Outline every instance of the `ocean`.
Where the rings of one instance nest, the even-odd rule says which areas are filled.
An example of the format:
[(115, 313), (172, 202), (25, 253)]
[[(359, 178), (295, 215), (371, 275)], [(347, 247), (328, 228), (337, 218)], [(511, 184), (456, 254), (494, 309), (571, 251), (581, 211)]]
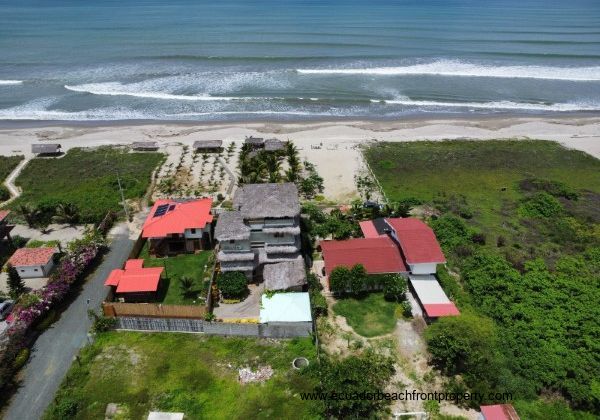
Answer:
[(350, 118), (389, 119), (414, 116), (460, 114), (563, 115), (568, 113), (600, 111), (600, 0), (219, 0), (0, 0), (0, 120), (186, 120), (201, 121), (304, 120)]

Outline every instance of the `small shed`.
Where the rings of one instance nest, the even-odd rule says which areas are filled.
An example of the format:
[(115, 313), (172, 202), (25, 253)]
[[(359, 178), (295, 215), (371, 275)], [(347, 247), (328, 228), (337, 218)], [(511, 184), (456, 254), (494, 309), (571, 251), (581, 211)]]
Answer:
[(520, 418), (513, 406), (510, 404), (498, 404), (494, 405), (490, 405), (480, 406), (481, 414), (479, 417), (480, 420), (519, 420)]
[(261, 300), (260, 319), (260, 323), (284, 325), (289, 324), (301, 324), (310, 329), (312, 328), (312, 319), (309, 294), (305, 292), (297, 293), (277, 293), (271, 296), (263, 294)]
[(147, 142), (136, 142), (132, 143), (132, 149), (138, 151), (155, 151), (159, 149), (159, 144), (155, 141), (149, 141)]
[(219, 152), (222, 150), (223, 140), (198, 140), (193, 143), (193, 149), (198, 152)]
[(285, 146), (284, 142), (276, 138), (272, 138), (270, 139), (266, 139), (264, 142), (264, 147), (265, 151), (278, 151), (283, 150)]
[(45, 143), (41, 144), (32, 144), (31, 147), (32, 153), (40, 155), (50, 155), (57, 154), (61, 153), (61, 148), (62, 148), (61, 144), (55, 143)]
[(114, 288), (115, 296), (127, 302), (147, 302), (153, 300), (156, 296), (160, 287), (161, 277), (164, 267), (158, 267), (144, 268), (143, 265), (144, 260), (140, 259), (130, 259), (125, 264), (124, 269), (115, 269), (109, 275), (104, 284)]
[(306, 276), (306, 272), (303, 259), (300, 257), (292, 261), (285, 261), (273, 264), (265, 264), (263, 271), (263, 276), (266, 290), (302, 291), (303, 287), (307, 284)]
[(245, 138), (245, 144), (250, 146), (255, 149), (259, 148), (263, 148), (265, 144), (265, 142), (264, 138), (262, 138), (250, 136)]
[(57, 252), (56, 248), (50, 247), (42, 247), (38, 248), (21, 248), (16, 250), (7, 263), (12, 265), (17, 271), (21, 278), (43, 278), (48, 276), (54, 265), (54, 256)]

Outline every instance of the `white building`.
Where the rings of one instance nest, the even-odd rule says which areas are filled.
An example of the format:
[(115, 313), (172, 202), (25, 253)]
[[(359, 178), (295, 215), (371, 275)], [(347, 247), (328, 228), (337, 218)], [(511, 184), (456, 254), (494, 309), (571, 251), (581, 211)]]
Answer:
[(16, 250), (7, 263), (11, 265), (17, 270), (20, 277), (24, 279), (31, 278), (41, 278), (48, 277), (54, 265), (54, 256), (57, 252), (56, 248), (44, 247), (40, 248), (21, 248)]

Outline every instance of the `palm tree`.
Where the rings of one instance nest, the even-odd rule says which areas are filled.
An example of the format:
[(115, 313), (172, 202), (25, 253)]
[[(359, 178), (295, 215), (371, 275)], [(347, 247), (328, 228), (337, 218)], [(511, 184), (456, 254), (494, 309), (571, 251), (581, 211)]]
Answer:
[(267, 171), (268, 175), (269, 182), (276, 183), (281, 179), (281, 162), (280, 158), (273, 154), (268, 154), (264, 156), (265, 167)]
[(76, 224), (79, 220), (80, 216), (80, 212), (77, 206), (72, 203), (61, 203), (57, 206), (56, 211), (55, 220), (61, 223), (66, 223), (70, 225)]
[(183, 296), (187, 297), (194, 293), (193, 292), (194, 282), (192, 278), (187, 276), (181, 276), (179, 280), (179, 286)]

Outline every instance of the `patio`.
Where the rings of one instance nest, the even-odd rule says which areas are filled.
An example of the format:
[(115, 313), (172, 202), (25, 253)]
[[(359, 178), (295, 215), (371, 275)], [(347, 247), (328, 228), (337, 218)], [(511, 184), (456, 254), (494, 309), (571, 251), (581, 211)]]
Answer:
[(260, 302), (264, 289), (264, 283), (258, 284), (248, 284), (249, 294), (242, 302), (234, 304), (229, 304), (219, 303), (219, 306), (215, 306), (213, 310), (214, 315), (219, 319), (232, 318), (259, 318), (260, 308)]

